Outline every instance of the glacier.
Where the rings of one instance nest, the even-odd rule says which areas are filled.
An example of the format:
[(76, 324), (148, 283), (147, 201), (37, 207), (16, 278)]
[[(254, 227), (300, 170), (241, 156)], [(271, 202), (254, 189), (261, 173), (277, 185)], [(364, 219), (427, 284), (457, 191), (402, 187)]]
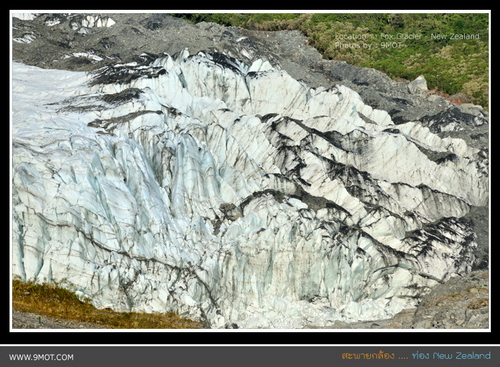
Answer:
[(341, 84), (313, 88), (291, 77), (286, 71), (261, 58), (250, 65), (219, 52), (202, 51), (191, 54), (187, 48), (177, 54), (141, 55), (142, 62), (116, 64), (91, 73), (38, 68), (15, 62), (12, 66), (12, 226), (12, 274), (22, 279), (63, 284), (102, 309), (108, 307), (118, 311), (173, 312), (203, 322), (207, 328), (298, 329), (308, 325), (329, 326), (337, 320), (352, 321), (387, 318), (415, 304), (433, 286), (457, 274), (471, 272), (477, 246), (476, 235), (464, 217), (473, 207), (488, 205), (488, 165), (477, 156), (482, 152), (462, 139), (440, 136), (418, 121), (394, 124), (388, 112), (367, 106), (357, 92)]

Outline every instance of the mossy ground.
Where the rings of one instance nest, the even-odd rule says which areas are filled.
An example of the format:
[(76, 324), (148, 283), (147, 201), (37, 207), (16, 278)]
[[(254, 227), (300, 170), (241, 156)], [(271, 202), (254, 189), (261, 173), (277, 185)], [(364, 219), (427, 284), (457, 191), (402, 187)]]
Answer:
[(116, 312), (110, 309), (98, 310), (87, 300), (82, 300), (74, 293), (56, 284), (41, 284), (33, 282), (25, 282), (15, 279), (12, 286), (12, 305), (14, 309), (23, 312), (30, 312), (57, 318), (98, 324), (108, 329), (199, 329), (203, 327), (200, 323), (181, 317), (174, 313), (160, 313)]

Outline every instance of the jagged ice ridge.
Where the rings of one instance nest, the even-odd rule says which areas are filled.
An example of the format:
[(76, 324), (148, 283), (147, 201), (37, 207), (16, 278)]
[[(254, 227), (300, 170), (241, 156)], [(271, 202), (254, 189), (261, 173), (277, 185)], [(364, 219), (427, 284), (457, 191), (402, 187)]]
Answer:
[(175, 56), (142, 54), (144, 62), (116, 65), (92, 74), (44, 69), (13, 63), (12, 168), (13, 220), (12, 229), (13, 273), (24, 279), (62, 282), (82, 296), (89, 297), (97, 307), (150, 312), (174, 311), (215, 328), (300, 328), (308, 324), (326, 326), (337, 320), (364, 320), (386, 318), (415, 303), (430, 287), (454, 275), (470, 271), (477, 247), (474, 233), (462, 218), (472, 207), (488, 204), (488, 169), (475, 158), (479, 151), (458, 138), (441, 138), (417, 121), (395, 125), (386, 111), (370, 108), (354, 90), (341, 86), (311, 88), (261, 59), (249, 65), (219, 53), (200, 52), (191, 56), (187, 50)]

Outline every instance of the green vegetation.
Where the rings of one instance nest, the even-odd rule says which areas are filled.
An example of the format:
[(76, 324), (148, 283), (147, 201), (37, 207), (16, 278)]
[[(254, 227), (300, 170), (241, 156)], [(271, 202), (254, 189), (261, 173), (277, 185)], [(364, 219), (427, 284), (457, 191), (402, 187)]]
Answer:
[(98, 324), (106, 328), (115, 329), (197, 329), (202, 328), (202, 324), (181, 317), (174, 313), (154, 314), (131, 312), (116, 312), (110, 309), (98, 310), (87, 300), (82, 300), (74, 293), (61, 286), (52, 284), (41, 284), (33, 282), (24, 282), (16, 279), (13, 280), (12, 295), (13, 308), (22, 312), (30, 312), (57, 318)]
[(324, 13), (306, 14), (284, 13), (245, 13), (241, 14), (221, 13), (214, 14), (203, 13), (201, 14), (172, 14), (193, 22), (213, 22), (229, 26), (238, 26), (249, 29), (270, 31), (295, 29), (301, 31), (326, 59), (333, 59), (347, 62), (358, 66), (371, 67), (382, 71), (394, 79), (412, 80), (421, 75), (425, 76), (429, 88), (449, 95), (463, 93), (470, 97), (473, 103), (488, 107), (489, 93), (489, 13), (403, 13), (399, 14), (379, 13)]

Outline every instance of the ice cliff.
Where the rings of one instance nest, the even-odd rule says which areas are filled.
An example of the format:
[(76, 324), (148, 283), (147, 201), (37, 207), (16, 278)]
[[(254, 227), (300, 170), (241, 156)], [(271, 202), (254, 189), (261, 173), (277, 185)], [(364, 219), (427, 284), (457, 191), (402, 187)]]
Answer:
[(442, 137), (420, 121), (394, 122), (388, 112), (368, 106), (356, 91), (340, 84), (313, 88), (293, 78), (284, 70), (260, 59), (248, 64), (218, 52), (201, 51), (191, 54), (187, 49), (175, 55), (142, 53), (140, 62), (115, 64), (92, 74), (39, 68), (18, 63), (12, 64), (12, 273), (24, 279), (61, 282), (101, 308), (153, 312), (175, 311), (213, 328), (300, 328), (308, 324), (327, 326), (337, 320), (364, 320), (388, 317), (414, 304), (433, 286), (455, 275), (470, 272), (476, 258), (477, 236), (465, 216), (474, 208), (488, 205), (488, 166), (483, 151), (460, 138)]

